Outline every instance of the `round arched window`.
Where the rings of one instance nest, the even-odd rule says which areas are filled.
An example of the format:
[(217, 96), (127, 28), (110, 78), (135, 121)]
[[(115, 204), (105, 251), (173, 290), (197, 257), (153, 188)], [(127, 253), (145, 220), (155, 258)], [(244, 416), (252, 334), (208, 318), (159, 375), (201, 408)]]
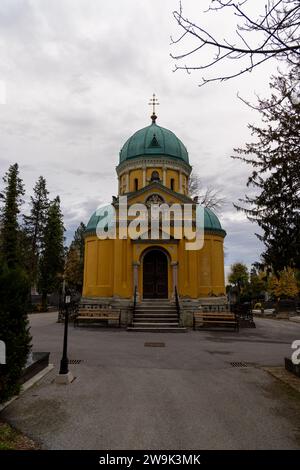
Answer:
[(151, 177), (151, 181), (160, 181), (159, 173), (157, 171), (153, 171)]

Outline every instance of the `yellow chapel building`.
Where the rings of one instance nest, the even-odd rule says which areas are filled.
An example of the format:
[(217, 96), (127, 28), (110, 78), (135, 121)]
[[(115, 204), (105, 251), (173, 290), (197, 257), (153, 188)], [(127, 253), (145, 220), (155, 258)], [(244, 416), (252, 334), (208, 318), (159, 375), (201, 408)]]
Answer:
[[(176, 239), (172, 226), (169, 238), (151, 239), (151, 231), (147, 237), (129, 238), (121, 239), (117, 236), (113, 239), (99, 239), (97, 235), (97, 226), (101, 217), (97, 211), (92, 215), (87, 225), (85, 236), (84, 280), (82, 298), (82, 302), (90, 302), (121, 309), (123, 325), (133, 324), (132, 313), (133, 303), (139, 312), (144, 312), (151, 307), (172, 309), (175, 303), (180, 306), (180, 326), (191, 326), (193, 312), (203, 306), (216, 305), (225, 305), (227, 301), (225, 291), (223, 242), (226, 234), (217, 216), (209, 208), (204, 208), (204, 246), (198, 250), (186, 250), (186, 238)], [(120, 196), (126, 196), (129, 206), (133, 204), (143, 204), (150, 210), (152, 205), (192, 204), (194, 208), (198, 203), (197, 198), (191, 198), (189, 194), (189, 179), (192, 169), (186, 147), (174, 133), (156, 123), (157, 117), (154, 111), (151, 117), (151, 124), (136, 132), (124, 143), (119, 155), (119, 163), (116, 169), (118, 180), (118, 195), (112, 197), (112, 205), (118, 215)], [(120, 228), (117, 223), (116, 229), (117, 235)]]

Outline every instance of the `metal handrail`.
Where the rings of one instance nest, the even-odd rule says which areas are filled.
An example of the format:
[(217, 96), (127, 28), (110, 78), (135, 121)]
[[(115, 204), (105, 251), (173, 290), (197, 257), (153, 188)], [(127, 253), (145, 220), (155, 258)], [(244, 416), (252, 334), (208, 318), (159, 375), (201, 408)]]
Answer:
[(175, 288), (175, 294), (176, 310), (177, 310), (178, 322), (180, 322), (180, 307), (178, 293), (176, 285)]
[(135, 286), (134, 291), (134, 298), (133, 305), (132, 314), (131, 325), (132, 327), (133, 323), (136, 307), (137, 295), (137, 286)]

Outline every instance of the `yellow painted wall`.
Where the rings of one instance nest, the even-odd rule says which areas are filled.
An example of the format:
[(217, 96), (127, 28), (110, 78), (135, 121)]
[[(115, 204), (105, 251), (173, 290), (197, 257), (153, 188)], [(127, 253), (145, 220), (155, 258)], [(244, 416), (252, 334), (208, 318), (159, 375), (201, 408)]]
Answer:
[(86, 237), (85, 244), (84, 284), (83, 295), (88, 296), (92, 296), (109, 297), (113, 295), (113, 282), (114, 270), (112, 262), (114, 258), (114, 240), (100, 240), (95, 236), (90, 237)]
[(162, 181), (163, 179), (162, 168), (157, 167), (159, 168), (154, 167), (152, 168), (150, 167), (146, 169), (146, 182), (148, 182), (152, 179), (151, 178), (153, 171), (157, 171), (159, 175), (160, 180)]
[(127, 175), (123, 174), (122, 175), (119, 179), (119, 188), (120, 194), (124, 194), (126, 191), (126, 176)]
[(188, 179), (183, 173), (182, 176), (182, 186), (183, 194), (187, 195), (188, 193)]
[(99, 240), (95, 237), (86, 237), (86, 248), (83, 297), (109, 297), (132, 298), (133, 292), (133, 262), (139, 263), (139, 292), (142, 296), (143, 274), (143, 253), (150, 248), (160, 247), (168, 253), (168, 279), (169, 295), (171, 299), (173, 292), (172, 267), (171, 263), (178, 261), (178, 290), (180, 297), (197, 298), (210, 295), (225, 295), (223, 249), (223, 238), (213, 235), (206, 235), (203, 250), (188, 251), (184, 249), (185, 241), (181, 239), (178, 244), (148, 243), (134, 244), (130, 239), (124, 240)]
[[(138, 178), (138, 189), (141, 189), (143, 186), (143, 168), (131, 170), (129, 172), (129, 192), (135, 191), (135, 184), (134, 180)], [(166, 178), (166, 187), (171, 188), (171, 179), (174, 179), (174, 191), (179, 192), (179, 183), (180, 185), (179, 176), (179, 172), (170, 168), (166, 168), (165, 172)], [(163, 182), (163, 171), (162, 167), (148, 167), (145, 172), (146, 176), (146, 180), (145, 185), (149, 184), (153, 171), (157, 171), (159, 175), (161, 182)], [(121, 194), (125, 193), (126, 177), (126, 171), (119, 176), (119, 185)], [(187, 194), (188, 179), (182, 172), (182, 187), (184, 194)]]
[[(85, 257), (83, 297), (117, 297), (130, 299), (133, 295), (133, 263), (138, 263), (139, 289), (139, 294), (142, 295), (143, 271), (142, 256), (145, 250), (158, 245), (169, 253), (168, 284), (170, 299), (173, 295), (172, 264), (178, 262), (178, 292), (181, 297), (196, 298), (212, 295), (225, 295), (223, 239), (221, 236), (206, 233), (204, 247), (200, 250), (191, 251), (185, 250), (185, 240), (180, 240), (176, 243), (165, 243), (159, 240), (157, 244), (150, 243), (135, 243), (131, 240), (98, 240), (96, 235), (85, 237)], [(175, 190), (178, 190), (179, 177), (177, 171), (167, 170), (167, 185), (169, 185), (171, 176), (175, 178)], [(130, 175), (130, 184), (134, 185), (134, 178), (138, 178), (142, 185), (142, 170), (133, 170)], [(166, 202), (174, 201), (174, 197), (169, 195), (159, 187), (155, 192), (162, 195)], [(146, 193), (132, 199), (129, 203), (144, 202), (151, 193)], [(162, 170), (150, 167), (147, 171), (147, 179), (151, 177), (152, 171), (158, 170), (162, 180)], [(130, 186), (130, 191), (134, 190), (133, 186)]]
[(115, 246), (114, 269), (114, 282), (113, 291), (115, 296), (122, 298), (130, 298), (132, 295), (133, 288), (132, 255), (132, 244), (130, 239), (124, 240), (115, 239), (114, 242)]
[(179, 175), (178, 171), (169, 169), (167, 172), (166, 177), (166, 186), (169, 188), (171, 188), (171, 180), (173, 177), (174, 181), (174, 191), (179, 192)]
[(135, 191), (135, 179), (139, 180), (138, 181), (138, 189), (141, 189), (142, 187), (143, 180), (142, 177), (142, 170), (140, 169), (136, 169), (138, 170), (134, 170), (130, 171), (129, 176), (129, 191), (131, 192)]

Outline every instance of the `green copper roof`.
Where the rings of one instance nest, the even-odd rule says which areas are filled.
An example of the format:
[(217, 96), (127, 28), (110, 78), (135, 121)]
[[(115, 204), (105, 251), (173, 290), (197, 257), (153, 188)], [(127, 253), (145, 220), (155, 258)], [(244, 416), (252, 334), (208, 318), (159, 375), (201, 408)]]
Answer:
[(209, 229), (222, 230), (222, 228), (220, 222), (218, 218), (211, 209), (205, 208), (204, 211), (204, 223), (205, 229)]
[(120, 152), (120, 163), (130, 159), (142, 156), (153, 155), (169, 156), (173, 158), (180, 159), (189, 164), (189, 159), (187, 149), (178, 137), (173, 132), (158, 125), (153, 121), (152, 124), (134, 133), (125, 143)]
[[(223, 230), (219, 220), (217, 216), (213, 212), (213, 211), (207, 208), (204, 208), (204, 227), (205, 231), (219, 233), (224, 237), (227, 233)], [(99, 209), (94, 212), (89, 221), (86, 230), (85, 234), (95, 234), (97, 225), (104, 217), (109, 223), (110, 227), (113, 219), (112, 213), (107, 216), (106, 211), (107, 209)]]

